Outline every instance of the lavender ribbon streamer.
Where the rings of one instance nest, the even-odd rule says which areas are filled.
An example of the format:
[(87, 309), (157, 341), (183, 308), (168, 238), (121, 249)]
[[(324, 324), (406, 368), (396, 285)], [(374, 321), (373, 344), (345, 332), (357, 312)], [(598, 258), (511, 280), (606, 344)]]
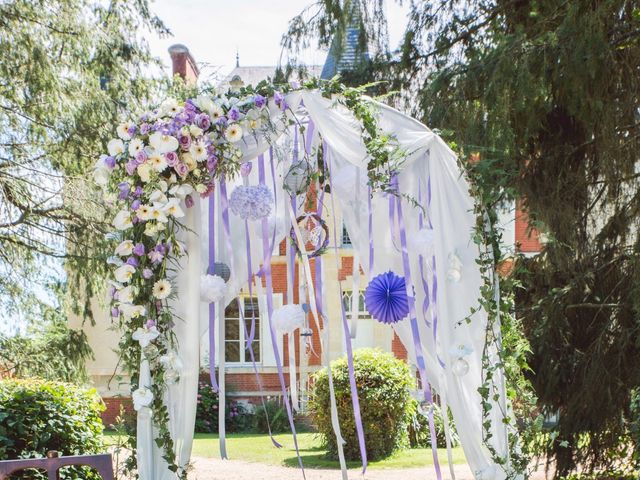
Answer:
[[(355, 376), (355, 372), (353, 358), (353, 352), (350, 329), (347, 319), (344, 302), (340, 300), (341, 314), (347, 356), (348, 370), (354, 417), (362, 462), (362, 473), (364, 476), (368, 464), (364, 432), (361, 415), (360, 405)], [(337, 226), (336, 222), (334, 198), (332, 194), (331, 197), (332, 209), (334, 213), (333, 218), (333, 237), (337, 271), (339, 272), (337, 244)], [(328, 149), (326, 144), (324, 150), (325, 155), (324, 159), (325, 167), (329, 173), (329, 180), (332, 193), (333, 191), (329, 164), (326, 159), (328, 154)], [(340, 299), (344, 298), (340, 282), (338, 281)]]
[[(278, 344), (275, 332), (275, 328), (272, 322), (273, 304), (273, 290), (271, 270), (271, 259), (273, 248), (270, 248), (268, 236), (268, 222), (266, 218), (262, 218), (262, 235), (264, 259), (262, 271), (266, 281), (266, 289), (268, 318), (271, 340), (277, 367), (278, 376), (292, 433), (294, 444), (299, 465), (302, 471), (303, 476), (306, 480), (306, 476), (299, 450), (291, 403), (286, 391), (286, 384), (281, 360), (278, 348)], [(259, 178), (260, 183), (264, 185), (265, 181), (265, 176), (264, 155), (258, 156)]]
[(373, 226), (372, 203), (372, 194), (373, 194), (371, 185), (369, 185), (368, 190), (368, 226), (369, 248), (369, 273), (371, 279), (374, 273), (374, 253), (373, 230)]
[[(209, 303), (209, 341), (210, 345), (209, 350), (209, 367), (210, 379), (212, 387), (215, 392), (219, 392), (219, 387), (217, 382), (215, 370), (215, 356), (216, 352), (215, 345), (215, 310), (216, 306), (215, 303)], [(215, 195), (213, 192), (209, 198), (209, 212), (208, 225), (209, 243), (208, 248), (209, 252), (209, 273), (212, 274), (215, 264)]]
[[(410, 310), (410, 322), (417, 364), (426, 401), (433, 405), (433, 398), (429, 381), (426, 372), (426, 368), (415, 310), (415, 298), (410, 298), (409, 304)], [(398, 196), (394, 196), (397, 209), (397, 215), (402, 251), (402, 260), (408, 295), (413, 287), (411, 279), (411, 273), (407, 243), (406, 229), (403, 218), (401, 200)], [(437, 452), (437, 445), (435, 427), (433, 416), (433, 411), (431, 408), (428, 415), (431, 438), (432, 451), (437, 480), (442, 480), (442, 475)], [(397, 175), (393, 175), (392, 184), (395, 191), (400, 192)], [(395, 221), (392, 227), (395, 228)]]

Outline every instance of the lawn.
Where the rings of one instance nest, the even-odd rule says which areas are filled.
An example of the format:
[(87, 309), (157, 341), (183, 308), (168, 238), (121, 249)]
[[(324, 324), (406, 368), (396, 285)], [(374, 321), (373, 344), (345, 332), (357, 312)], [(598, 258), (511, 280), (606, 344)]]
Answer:
[[(266, 464), (297, 467), (298, 463), (290, 434), (279, 434), (274, 436), (277, 442), (284, 446), (280, 449), (275, 448), (267, 435), (251, 433), (227, 434), (227, 451), (230, 459), (234, 459)], [(368, 463), (370, 468), (381, 469), (410, 468), (428, 466), (433, 464), (433, 457), (430, 449), (419, 448), (401, 451), (385, 459)], [(338, 461), (325, 458), (325, 453), (321, 446), (320, 437), (314, 433), (298, 433), (298, 440), (301, 457), (306, 468), (339, 468)], [(196, 457), (215, 458), (219, 456), (218, 436), (214, 434), (196, 434), (194, 441), (192, 455)], [(462, 449), (458, 447), (453, 449), (453, 464), (465, 464), (466, 462)], [(438, 449), (439, 459), (442, 465), (447, 465), (446, 449)], [(116, 441), (114, 434), (106, 433), (106, 442), (113, 445)], [(348, 467), (356, 468), (361, 464), (355, 462), (348, 462)]]

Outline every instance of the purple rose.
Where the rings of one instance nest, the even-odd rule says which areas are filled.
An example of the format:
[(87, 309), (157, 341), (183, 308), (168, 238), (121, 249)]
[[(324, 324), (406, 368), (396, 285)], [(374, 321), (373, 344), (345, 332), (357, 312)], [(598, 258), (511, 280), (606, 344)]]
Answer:
[(134, 159), (130, 159), (125, 165), (125, 169), (129, 175), (133, 175), (135, 172), (138, 165), (136, 161)]
[(116, 159), (115, 158), (111, 156), (106, 156), (108, 157), (104, 158), (104, 162), (105, 166), (111, 170), (113, 170), (114, 169), (116, 164)]
[(151, 125), (147, 123), (142, 123), (140, 126), (140, 133), (143, 135), (147, 135), (151, 130)]
[(209, 116), (203, 113), (196, 116), (195, 120), (198, 127), (204, 130), (206, 130), (210, 127), (211, 123)]
[(141, 202), (138, 198), (131, 203), (131, 210), (133, 211), (137, 211), (140, 206), (141, 206)]
[(194, 111), (196, 110), (196, 106), (193, 100), (194, 99), (187, 99), (185, 102), (185, 103), (184, 107), (186, 111)]
[(185, 123), (193, 123), (196, 117), (196, 112), (193, 110), (185, 110), (182, 115), (183, 120), (184, 118)]
[(174, 168), (177, 173), (182, 177), (186, 176), (187, 175), (189, 171), (188, 167), (185, 163), (179, 162)]
[(139, 257), (144, 255), (145, 253), (145, 248), (143, 243), (137, 243), (134, 247), (132, 251), (133, 254)]
[(137, 267), (139, 264), (138, 260), (135, 257), (131, 256), (129, 257), (128, 257), (125, 263), (134, 267)]
[(228, 117), (232, 120), (235, 121), (239, 120), (240, 116), (240, 114), (239, 110), (235, 107), (234, 107), (230, 109), (228, 113)]
[(148, 157), (147, 154), (144, 150), (141, 150), (137, 152), (135, 159), (136, 163), (139, 165), (144, 164)]
[(130, 186), (128, 182), (121, 182), (118, 186), (119, 191), (118, 199), (123, 200), (127, 198), (130, 192)]
[(131, 125), (128, 129), (127, 132), (128, 130), (129, 135), (134, 136), (136, 131), (136, 127), (135, 125)]
[(255, 105), (259, 108), (261, 108), (265, 106), (266, 104), (266, 98), (263, 96), (259, 94), (256, 94), (254, 98)]
[(221, 116), (217, 119), (216, 123), (217, 125), (226, 126), (228, 122), (227, 118), (225, 116)]
[(194, 201), (191, 195), (186, 195), (185, 200), (185, 204), (187, 208), (190, 208), (194, 206)]
[(181, 148), (186, 151), (190, 149), (191, 143), (191, 139), (190, 135), (181, 135), (179, 138), (179, 143)]
[(145, 268), (142, 273), (143, 278), (148, 279), (150, 279), (152, 276), (153, 278), (153, 272), (151, 269), (147, 268)]
[(167, 162), (167, 163), (170, 167), (174, 167), (179, 162), (179, 158), (177, 154), (174, 152), (168, 152), (165, 154), (165, 158)]
[(119, 309), (115, 307), (114, 306), (111, 310), (111, 315), (114, 319), (115, 318), (119, 317), (120, 313)]

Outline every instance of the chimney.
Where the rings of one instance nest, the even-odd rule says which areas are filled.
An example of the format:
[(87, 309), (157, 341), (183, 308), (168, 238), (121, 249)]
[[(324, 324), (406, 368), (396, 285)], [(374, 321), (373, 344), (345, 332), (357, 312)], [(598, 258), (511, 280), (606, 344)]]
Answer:
[(199, 75), (199, 70), (193, 57), (190, 53), (187, 47), (181, 44), (176, 44), (171, 46), (168, 50), (172, 60), (172, 71), (174, 76), (178, 75), (189, 85), (195, 85)]

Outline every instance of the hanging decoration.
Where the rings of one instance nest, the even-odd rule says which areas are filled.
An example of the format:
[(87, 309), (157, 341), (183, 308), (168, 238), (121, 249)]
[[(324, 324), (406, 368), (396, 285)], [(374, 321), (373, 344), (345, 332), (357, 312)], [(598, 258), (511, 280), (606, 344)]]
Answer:
[(449, 253), (448, 261), (447, 280), (451, 283), (457, 283), (461, 280), (462, 276), (462, 270), (463, 264), (461, 260), (455, 252)]
[(329, 242), (329, 231), (326, 223), (318, 214), (309, 212), (296, 218), (296, 222), (300, 231), (302, 238), (300, 243), (304, 245), (305, 251), (300, 251), (296, 237), (295, 228), (291, 227), (290, 236), (293, 245), (299, 255), (304, 255), (309, 258), (313, 258), (323, 254), (327, 249)]
[(433, 229), (427, 228), (421, 228), (415, 235), (410, 238), (409, 243), (412, 249), (419, 253), (423, 253), (429, 251), (433, 245), (434, 241), (434, 233)]
[(210, 275), (215, 275), (222, 278), (225, 282), (229, 281), (231, 274), (230, 268), (226, 263), (220, 262), (215, 262), (212, 267), (209, 267), (207, 273)]
[(273, 204), (273, 196), (271, 190), (264, 185), (258, 185), (250, 186), (240, 185), (235, 188), (230, 197), (229, 204), (232, 212), (244, 220), (259, 220), (263, 218), (268, 217), (271, 212)]
[(293, 195), (298, 195), (306, 192), (311, 182), (311, 167), (307, 161), (302, 160), (292, 164), (285, 176), (283, 182), (283, 186), (284, 190)]
[(405, 279), (389, 271), (373, 278), (365, 290), (365, 306), (374, 319), (386, 324), (395, 323), (407, 317), (409, 310), (409, 300), (406, 291)]
[(200, 293), (201, 300), (206, 303), (212, 303), (220, 301), (225, 297), (227, 290), (227, 284), (221, 276), (207, 274), (201, 276)]
[(285, 334), (289, 334), (299, 328), (303, 328), (305, 323), (305, 313), (301, 305), (295, 304), (288, 304), (274, 310), (272, 319), (276, 331)]
[(467, 345), (461, 344), (452, 348), (450, 352), (452, 357), (455, 358), (452, 367), (452, 372), (457, 376), (461, 377), (467, 374), (470, 367), (468, 362), (465, 358), (473, 352), (473, 348)]

